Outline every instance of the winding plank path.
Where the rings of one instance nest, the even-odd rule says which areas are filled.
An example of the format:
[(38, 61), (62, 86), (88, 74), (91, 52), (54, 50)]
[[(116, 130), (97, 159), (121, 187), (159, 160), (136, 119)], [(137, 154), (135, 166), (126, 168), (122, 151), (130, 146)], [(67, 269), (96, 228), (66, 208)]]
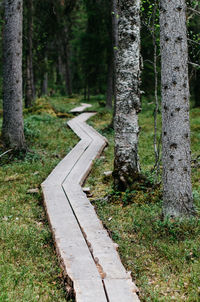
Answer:
[[(75, 296), (77, 302), (138, 302), (137, 289), (131, 278), (130, 273), (126, 272), (122, 264), (117, 251), (117, 246), (111, 239), (98, 218), (94, 209), (81, 187), (89, 173), (91, 169), (94, 159), (99, 156), (107, 144), (107, 140), (85, 122), (96, 113), (83, 113), (68, 122), (69, 127), (80, 137), (80, 141), (73, 149), (57, 166), (42, 184), (42, 188), (44, 197), (44, 202), (54, 238), (56, 249), (60, 259), (67, 281), (69, 287), (73, 289)], [(71, 110), (74, 112), (80, 112), (80, 107)], [(85, 110), (87, 104), (83, 105), (81, 110)]]

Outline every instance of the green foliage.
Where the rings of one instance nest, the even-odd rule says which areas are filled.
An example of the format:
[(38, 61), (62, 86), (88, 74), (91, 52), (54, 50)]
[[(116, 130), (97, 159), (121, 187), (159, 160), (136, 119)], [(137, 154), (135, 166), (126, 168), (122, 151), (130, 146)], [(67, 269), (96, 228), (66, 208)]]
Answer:
[[(0, 272), (1, 279), (0, 286), (0, 301), (18, 301), (23, 302), (45, 301), (52, 302), (57, 301), (62, 302), (66, 301), (65, 284), (53, 245), (53, 240), (43, 205), (43, 197), (40, 189), (40, 185), (56, 165), (70, 150), (79, 140), (66, 125), (64, 120), (43, 113), (31, 115), (30, 113), (26, 113), (25, 124), (25, 131), (29, 145), (30, 151), (25, 155), (21, 153), (16, 155), (10, 153), (6, 156), (1, 158), (0, 181), (0, 259), (1, 259)], [(33, 194), (29, 194), (28, 189), (38, 188), (38, 193)], [(66, 106), (72, 105), (70, 100), (65, 98)], [(0, 146), (0, 154), (4, 151)]]
[[(92, 125), (96, 127), (102, 134), (106, 135), (109, 140), (109, 145), (105, 152), (105, 157), (98, 161), (88, 179), (87, 185), (90, 186), (93, 194), (91, 200), (95, 207), (100, 218), (109, 231), (113, 239), (119, 246), (119, 252), (126, 269), (132, 272), (132, 276), (140, 290), (140, 297), (141, 301), (199, 301), (199, 282), (200, 274), (199, 270), (200, 256), (199, 250), (200, 230), (200, 221), (198, 216), (192, 219), (184, 220), (162, 219), (162, 190), (161, 186), (155, 184), (155, 176), (151, 171), (154, 164), (154, 153), (152, 140), (153, 132), (153, 106), (151, 99), (143, 98), (143, 109), (139, 117), (141, 129), (139, 151), (140, 158), (145, 181), (134, 184), (134, 189), (124, 192), (118, 192), (113, 189), (112, 177), (104, 177), (104, 171), (113, 171), (113, 132), (108, 130), (111, 120), (111, 115), (102, 112), (101, 117), (95, 116), (92, 119)], [(197, 158), (199, 151), (199, 108), (191, 109), (192, 147), (193, 158)], [(197, 209), (200, 209), (200, 189), (199, 185), (200, 171), (198, 166), (194, 166), (192, 172), (193, 193)], [(161, 126), (159, 112), (159, 131)]]

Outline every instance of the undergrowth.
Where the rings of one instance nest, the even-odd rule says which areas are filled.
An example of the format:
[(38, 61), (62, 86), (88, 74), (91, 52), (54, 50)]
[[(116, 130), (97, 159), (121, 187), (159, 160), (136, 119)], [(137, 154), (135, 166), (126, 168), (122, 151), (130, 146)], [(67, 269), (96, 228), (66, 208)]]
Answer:
[[(98, 114), (91, 119), (89, 123), (98, 129), (100, 133), (108, 138), (109, 144), (104, 153), (95, 163), (86, 185), (91, 187), (92, 194), (91, 201), (94, 205), (100, 218), (114, 241), (118, 243), (120, 256), (127, 270), (131, 271), (133, 277), (140, 291), (140, 301), (189, 301), (194, 302), (200, 300), (200, 289), (199, 285), (200, 275), (200, 252), (199, 248), (200, 234), (200, 221), (196, 218), (185, 221), (180, 221), (168, 219), (163, 220), (161, 213), (162, 205), (162, 187), (160, 183), (160, 175), (156, 178), (152, 171), (154, 164), (153, 137), (153, 105), (144, 100), (140, 121), (141, 130), (139, 151), (142, 171), (144, 178), (140, 183), (135, 183), (132, 189), (124, 192), (118, 192), (113, 189), (112, 175), (103, 173), (113, 170), (114, 131), (111, 126), (112, 118), (112, 113), (104, 109), (104, 98), (101, 96), (92, 98), (90, 103), (94, 106), (89, 110), (97, 110)], [(73, 147), (79, 140), (66, 125), (66, 119), (71, 118), (69, 110), (84, 101), (79, 97), (68, 99), (63, 96), (53, 98), (40, 98), (32, 108), (25, 110), (25, 134), (29, 152), (20, 154), (8, 153), (1, 158), (0, 186), (0, 302), (22, 301), (66, 301), (65, 285), (54, 248), (51, 234), (43, 206), (40, 185), (56, 165)], [(191, 109), (192, 144), (192, 172), (193, 192), (196, 208), (200, 209), (200, 190), (199, 185), (200, 173), (198, 164), (200, 131), (199, 109)], [(1, 143), (0, 148), (0, 154), (5, 151)], [(30, 193), (29, 189), (36, 189), (34, 193)], [(159, 114), (159, 128), (161, 123)]]
[[(26, 142), (29, 150), (27, 153), (22, 152), (17, 154), (12, 152), (8, 153), (0, 159), (0, 258), (0, 302), (21, 301), (19, 302), (44, 301), (66, 301), (66, 297), (65, 284), (55, 251), (52, 236), (43, 206), (43, 200), (40, 185), (56, 165), (73, 147), (79, 140), (66, 125), (66, 119), (58, 119), (56, 109), (51, 107), (51, 103), (48, 98), (38, 99), (34, 106), (24, 112), (24, 121)], [(66, 114), (72, 106), (71, 100), (64, 98), (59, 101), (65, 105)], [(2, 145), (0, 147), (0, 155), (5, 151)], [(34, 189), (36, 193), (31, 193), (29, 189)]]
[[(93, 117), (90, 123), (104, 135), (108, 138), (109, 144), (104, 153), (96, 162), (94, 168), (87, 181), (87, 186), (90, 186), (93, 194), (91, 201), (94, 205), (98, 214), (114, 241), (118, 243), (121, 258), (127, 270), (132, 271), (132, 276), (140, 290), (140, 301), (187, 301), (196, 302), (200, 300), (200, 289), (199, 285), (200, 275), (200, 221), (198, 217), (183, 221), (162, 218), (162, 196), (161, 175), (156, 176), (153, 172), (154, 160), (153, 137), (153, 105), (145, 100), (143, 102), (143, 110), (140, 116), (140, 127), (141, 125), (139, 150), (142, 172), (144, 176), (144, 180), (134, 184), (132, 189), (121, 192), (115, 191), (113, 187), (112, 176), (106, 176), (104, 172), (113, 170), (113, 153), (114, 145), (113, 138), (114, 134), (110, 125), (112, 117), (110, 113), (102, 112), (101, 117), (97, 116)], [(193, 194), (197, 211), (199, 213), (200, 205), (200, 188), (199, 184), (200, 172), (198, 161), (199, 151), (199, 119), (200, 109), (191, 109), (192, 158), (194, 159), (192, 163), (192, 172)], [(158, 119), (159, 131), (161, 127), (161, 116), (159, 115)]]

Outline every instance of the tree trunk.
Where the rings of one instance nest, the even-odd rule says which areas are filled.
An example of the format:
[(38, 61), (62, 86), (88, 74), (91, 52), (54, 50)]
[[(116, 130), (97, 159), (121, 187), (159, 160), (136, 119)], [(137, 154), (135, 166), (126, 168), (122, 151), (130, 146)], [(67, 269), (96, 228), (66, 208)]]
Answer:
[(109, 58), (108, 67), (107, 85), (106, 98), (106, 108), (111, 109), (112, 109), (112, 105), (113, 89), (113, 59), (112, 54)]
[(25, 102), (25, 107), (27, 108), (32, 106), (35, 98), (34, 76), (33, 69), (33, 50), (32, 52), (33, 46), (32, 40), (33, 32), (33, 4), (32, 0), (28, 0), (26, 1), (27, 9), (27, 23), (28, 21), (27, 28), (27, 36), (28, 42), (27, 47), (26, 66), (26, 83)]
[(196, 71), (194, 83), (194, 101), (195, 99), (194, 107), (200, 107), (200, 82), (199, 84), (200, 80), (200, 69), (197, 69)]
[(23, 122), (22, 107), (22, 22), (23, 0), (7, 0), (4, 2), (5, 8), (4, 14), (5, 20), (3, 34), (3, 120), (2, 135), (4, 143), (9, 147), (15, 149), (20, 150), (25, 149), (25, 143)]
[(69, 46), (67, 42), (65, 45), (64, 53), (65, 51), (65, 76), (66, 88), (67, 94), (70, 98), (72, 96), (72, 92), (71, 79), (71, 75), (69, 61)]
[[(113, 85), (114, 103), (114, 113), (113, 117), (115, 116), (116, 106), (116, 64), (118, 48), (119, 41), (118, 40), (118, 17), (117, 4), (117, 0), (112, 0), (112, 35), (113, 53)], [(111, 123), (114, 124), (114, 121)]]
[(44, 77), (42, 83), (42, 95), (47, 95), (48, 93), (48, 74), (49, 73), (45, 72)]
[(67, 95), (70, 97), (72, 96), (71, 76), (70, 65), (69, 60), (70, 56), (69, 41), (68, 34), (69, 36), (68, 29), (65, 25), (64, 27), (63, 32), (63, 45), (64, 55), (65, 73), (65, 79)]
[(124, 190), (132, 185), (134, 180), (138, 178), (140, 170), (139, 166), (138, 147), (138, 136), (139, 132), (138, 117), (138, 113), (140, 110), (140, 90), (139, 86), (140, 82), (140, 0), (120, 0), (118, 4), (119, 23), (118, 32), (119, 41), (117, 58), (116, 63), (116, 110), (114, 119), (115, 139), (114, 181), (115, 185), (119, 190)]
[(162, 67), (161, 74), (162, 80), (162, 118), (163, 122), (162, 131), (163, 157), (162, 155), (163, 167), (163, 212), (164, 216), (179, 217), (194, 214), (191, 179), (190, 134), (189, 109), (189, 94), (188, 71), (188, 55), (186, 25), (186, 6), (184, 0), (170, 0), (161, 0), (160, 13), (160, 30), (161, 52)]

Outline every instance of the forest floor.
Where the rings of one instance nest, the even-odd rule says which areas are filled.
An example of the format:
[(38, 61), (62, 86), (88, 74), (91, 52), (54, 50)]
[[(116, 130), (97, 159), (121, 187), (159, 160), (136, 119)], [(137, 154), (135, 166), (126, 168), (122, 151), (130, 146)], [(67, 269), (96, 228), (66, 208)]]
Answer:
[[(103, 98), (99, 96), (91, 98), (92, 110), (97, 110), (98, 114), (91, 119), (89, 123), (109, 139), (109, 144), (104, 153), (96, 162), (86, 184), (91, 188), (92, 195), (90, 198), (99, 216), (115, 242), (119, 244), (119, 251), (123, 263), (127, 269), (132, 272), (132, 276), (140, 290), (140, 301), (199, 301), (200, 297), (200, 252), (199, 248), (200, 236), (200, 222), (198, 218), (183, 222), (169, 220), (163, 221), (161, 217), (162, 197), (160, 185), (155, 184), (155, 173), (151, 173), (154, 163), (153, 138), (153, 104), (143, 101), (143, 110), (140, 116), (140, 124), (141, 128), (139, 152), (142, 165), (142, 171), (147, 180), (142, 183), (135, 184), (133, 190), (121, 193), (114, 191), (111, 177), (105, 177), (104, 172), (113, 170), (113, 131), (110, 125), (112, 118), (112, 113), (105, 110), (102, 106)], [(66, 125), (66, 119), (73, 118), (68, 112), (80, 102), (80, 98), (68, 99), (63, 96), (53, 98), (40, 98), (32, 109), (25, 110), (25, 135), (31, 152), (14, 156), (10, 152), (1, 158), (0, 183), (0, 282), (0, 302), (13, 301), (53, 301), (66, 301), (65, 286), (54, 248), (52, 237), (48, 224), (43, 206), (40, 185), (56, 165), (73, 147), (78, 141), (77, 137)], [(200, 109), (191, 109), (192, 144), (192, 158), (196, 159), (199, 154), (200, 126)], [(194, 160), (192, 179), (195, 202), (198, 212), (200, 208), (200, 169)], [(1, 144), (0, 154), (4, 151)]]

